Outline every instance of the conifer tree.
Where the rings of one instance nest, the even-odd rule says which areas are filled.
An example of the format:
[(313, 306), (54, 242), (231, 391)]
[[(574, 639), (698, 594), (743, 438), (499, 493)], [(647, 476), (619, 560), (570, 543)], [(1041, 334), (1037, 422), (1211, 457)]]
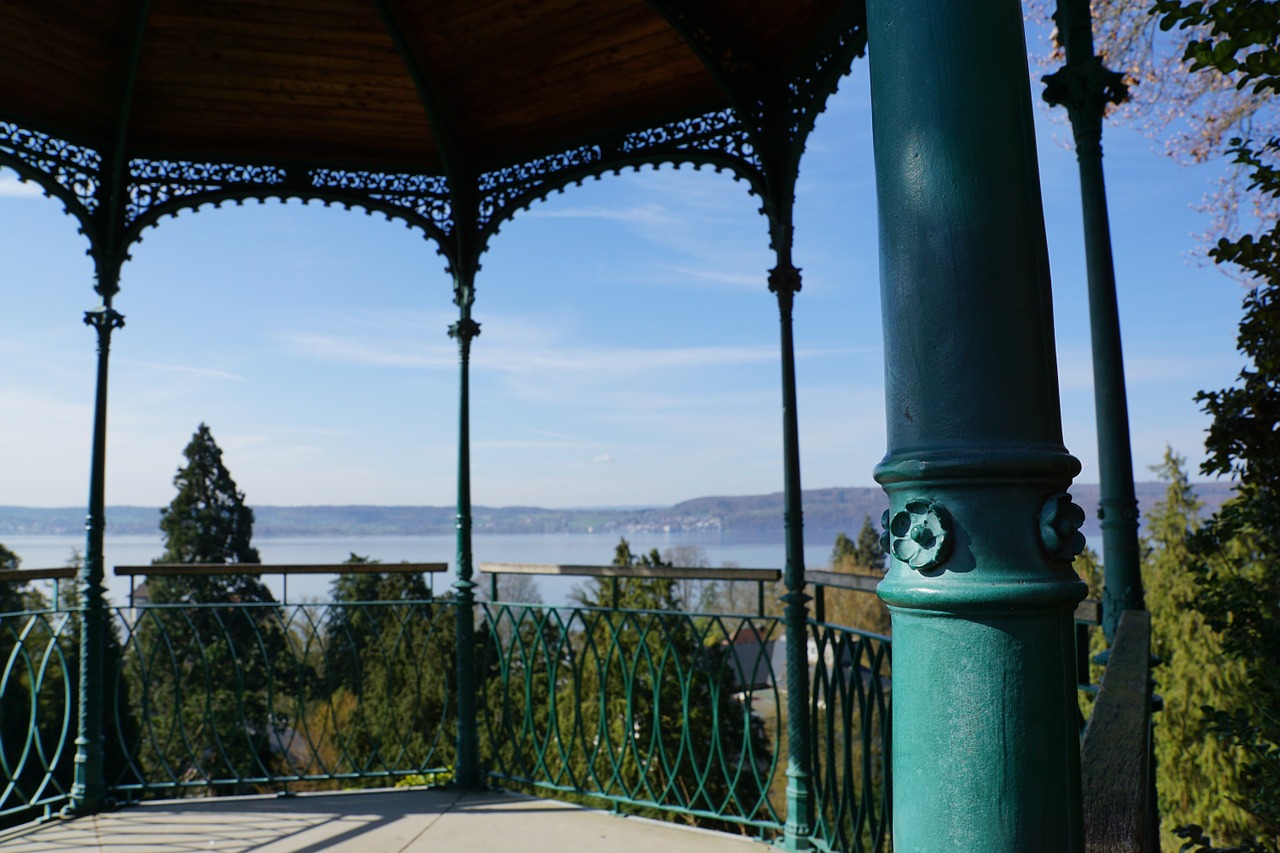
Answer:
[(1152, 615), (1152, 652), (1165, 662), (1155, 673), (1165, 710), (1154, 719), (1159, 809), (1166, 830), (1195, 821), (1219, 839), (1239, 838), (1247, 829), (1250, 819), (1237, 804), (1241, 791), (1240, 771), (1230, 749), (1208, 734), (1202, 724), (1202, 705), (1234, 705), (1246, 691), (1244, 667), (1240, 661), (1223, 655), (1223, 635), (1211, 627), (1196, 607), (1200, 594), (1194, 574), (1187, 570), (1191, 557), (1187, 540), (1200, 526), (1200, 504), (1188, 480), (1184, 459), (1167, 448), (1162, 464), (1154, 469), (1168, 484), (1165, 498), (1148, 512), (1143, 552), (1143, 580), (1147, 605)]
[(227, 564), (228, 575), (153, 576), (146, 582), (150, 604), (184, 604), (187, 608), (146, 608), (132, 634), (132, 657), (127, 663), (132, 693), (141, 704), (136, 716), (146, 729), (138, 748), (152, 778), (217, 781), (215, 791), (241, 792), (247, 789), (239, 780), (270, 776), (283, 711), (273, 705), (293, 693), (297, 674), (281, 608), (257, 574), (244, 572), (242, 567), (259, 563), (259, 554), (251, 545), (253, 514), (222, 460), (222, 455), (207, 426), (201, 423), (185, 450), (186, 463), (173, 478), (178, 493), (160, 518), (166, 549), (156, 563)]

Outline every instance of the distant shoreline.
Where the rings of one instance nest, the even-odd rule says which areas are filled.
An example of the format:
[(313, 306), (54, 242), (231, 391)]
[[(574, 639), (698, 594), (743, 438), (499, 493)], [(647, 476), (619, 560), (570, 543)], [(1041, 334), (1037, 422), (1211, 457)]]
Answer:
[[(669, 507), (548, 509), (533, 507), (473, 507), (473, 532), (485, 535), (607, 533), (626, 535), (693, 533), (774, 536), (782, 533), (782, 493), (767, 495), (695, 498)], [(323, 505), (319, 506), (254, 506), (256, 538), (449, 535), (455, 531), (455, 508), (449, 507), (411, 506)], [(863, 487), (808, 490), (803, 493), (805, 530), (823, 534), (844, 531), (854, 535), (868, 516), (876, 525), (888, 502), (880, 488)], [(16, 535), (83, 535), (85, 510), (81, 507), (43, 508), (0, 506), (0, 537)], [(106, 508), (109, 536), (159, 535), (159, 507), (110, 506)], [(1086, 510), (1086, 536), (1097, 535), (1097, 484), (1075, 484), (1071, 493)], [(1234, 485), (1225, 481), (1192, 484), (1207, 512), (1215, 511), (1230, 495)], [(1168, 484), (1158, 481), (1135, 484), (1141, 510), (1146, 511), (1163, 497)]]

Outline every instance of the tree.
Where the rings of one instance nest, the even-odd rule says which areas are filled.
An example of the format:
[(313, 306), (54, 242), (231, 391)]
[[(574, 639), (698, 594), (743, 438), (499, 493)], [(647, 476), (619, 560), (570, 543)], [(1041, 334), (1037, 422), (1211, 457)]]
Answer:
[(1241, 777), (1233, 752), (1203, 731), (1201, 706), (1235, 704), (1247, 692), (1242, 661), (1223, 656), (1223, 635), (1210, 626), (1195, 606), (1200, 594), (1194, 576), (1185, 569), (1191, 559), (1188, 540), (1201, 525), (1200, 504), (1188, 480), (1184, 459), (1166, 449), (1163, 463), (1154, 469), (1168, 485), (1164, 499), (1148, 511), (1143, 548), (1142, 573), (1147, 605), (1152, 615), (1152, 652), (1164, 661), (1156, 673), (1159, 693), (1164, 698), (1164, 710), (1155, 720), (1155, 746), (1159, 811), (1167, 831), (1198, 820), (1216, 837), (1238, 839), (1250, 826), (1249, 816), (1234, 803), (1240, 799)]
[[(366, 769), (400, 772), (444, 765), (452, 760), (454, 748), (453, 732), (446, 725), (454, 689), (453, 651), (456, 631), (452, 608), (433, 599), (422, 574), (390, 571), (341, 574), (331, 587), (332, 601), (324, 627), (328, 688), (326, 692), (333, 728), (323, 736), (341, 744), (338, 761), (342, 772)], [(354, 565), (376, 565), (376, 561), (352, 553), (347, 562)]]
[(165, 551), (156, 563), (228, 563), (255, 564), (260, 562), (259, 554), (251, 545), (253, 513), (222, 460), (222, 453), (206, 424), (201, 422), (184, 451), (186, 463), (175, 475), (174, 484), (178, 492), (168, 507), (161, 511), (160, 525), (165, 541)]
[[(1236, 494), (1190, 540), (1191, 563), (1199, 594), (1196, 606), (1209, 625), (1222, 633), (1223, 652), (1243, 666), (1250, 692), (1235, 708), (1205, 707), (1209, 728), (1235, 750), (1244, 777), (1240, 803), (1255, 819), (1255, 837), (1244, 840), (1240, 849), (1280, 850), (1280, 687), (1274, 674), (1280, 670), (1280, 224), (1273, 218), (1265, 233), (1221, 240), (1210, 254), (1217, 263), (1234, 265), (1249, 277), (1252, 287), (1246, 295), (1237, 346), (1247, 362), (1233, 387), (1200, 393), (1196, 398), (1211, 418), (1202, 473), (1237, 478)], [(1162, 26), (1186, 27), (1202, 34), (1186, 51), (1198, 73), (1234, 75), (1241, 88), (1252, 86), (1253, 95), (1271, 104), (1280, 84), (1280, 21), (1275, 0), (1208, 0), (1202, 3), (1158, 0)], [(1252, 190), (1274, 207), (1280, 198), (1280, 137), (1255, 134), (1252, 139), (1237, 138), (1231, 142), (1237, 163), (1249, 171)], [(1200, 826), (1191, 825), (1180, 833), (1205, 850), (1214, 849)]]
[[(1118, 109), (1118, 117), (1135, 125), (1153, 138), (1162, 138), (1167, 152), (1180, 161), (1198, 163), (1213, 160), (1236, 147), (1235, 138), (1267, 139), (1280, 134), (1280, 115), (1273, 101), (1278, 11), (1274, 0), (1094, 0), (1092, 5), (1096, 49), (1109, 67), (1122, 72), (1130, 94)], [(1272, 222), (1278, 210), (1275, 197), (1257, 193), (1250, 183), (1246, 164), (1239, 164), (1209, 201), (1211, 235), (1234, 240), (1243, 232), (1241, 213), (1256, 222)], [(1028, 0), (1029, 16), (1047, 28), (1059, 0)], [(1044, 64), (1058, 64), (1064, 57), (1057, 43), (1045, 52)]]
[(883, 572), (886, 557), (880, 545), (880, 534), (875, 528), (870, 517), (865, 515), (863, 524), (855, 540), (851, 539), (843, 532), (838, 533), (833, 548), (830, 561), (833, 568), (852, 565)]
[[(285, 713), (274, 706), (294, 694), (297, 674), (281, 608), (257, 574), (230, 567), (225, 575), (151, 576), (146, 585), (151, 605), (182, 604), (183, 608), (146, 607), (134, 628), (127, 670), (140, 706), (137, 715), (147, 729), (138, 747), (154, 778), (220, 780), (219, 791), (242, 791), (241, 779), (267, 776)], [(166, 550), (156, 563), (224, 564), (236, 567), (259, 563), (259, 554), (251, 545), (253, 514), (222, 460), (222, 455), (207, 426), (201, 423), (185, 450), (186, 463), (173, 478), (178, 493), (160, 517)]]
[[(571, 638), (572, 657), (561, 680), (556, 681), (559, 737), (563, 738), (564, 765), (548, 768), (563, 774), (558, 783), (630, 799), (682, 806), (691, 810), (758, 818), (765, 815), (772, 757), (763, 723), (739, 692), (724, 619), (701, 622), (687, 613), (672, 579), (635, 577), (619, 579), (615, 606), (612, 579), (597, 579), (575, 595), (585, 609), (576, 620), (583, 628)], [(615, 549), (614, 566), (655, 567), (665, 565), (657, 549), (637, 558), (624, 538)], [(731, 622), (750, 629), (745, 619)]]

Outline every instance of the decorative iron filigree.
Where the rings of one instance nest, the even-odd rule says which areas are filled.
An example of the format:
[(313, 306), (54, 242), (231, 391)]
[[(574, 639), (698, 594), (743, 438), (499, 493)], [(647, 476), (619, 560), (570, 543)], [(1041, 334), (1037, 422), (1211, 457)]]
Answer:
[(788, 135), (791, 146), (803, 146), (805, 139), (812, 130), (817, 117), (825, 108), (826, 101), (836, 89), (839, 79), (848, 72), (853, 58), (864, 55), (867, 41), (864, 4), (848, 4), (844, 20), (834, 29), (831, 41), (815, 53), (810, 61), (788, 82)]
[(311, 186), (323, 189), (329, 188), (356, 191), (384, 204), (411, 210), (420, 217), (434, 223), (443, 233), (452, 233), (454, 226), (452, 202), (447, 179), (443, 176), (319, 168), (310, 171)]
[[(564, 184), (555, 177), (567, 174), (589, 174), (591, 167), (602, 164), (604, 151), (600, 145), (587, 145), (480, 174), (478, 184), (480, 200), (477, 226), (483, 230), (490, 224), (505, 218), (516, 207), (521, 206), (544, 194), (543, 187), (548, 191), (554, 186)], [(513, 205), (518, 200), (522, 203)]]
[(46, 134), (24, 128), (14, 122), (0, 121), (0, 152), (6, 152), (33, 169), (52, 179), (70, 195), (74, 197), (87, 212), (91, 214), (98, 208), (98, 190), (101, 180), (102, 158), (98, 152)]
[(626, 135), (619, 147), (620, 152), (630, 157), (656, 158), (660, 160), (679, 159), (663, 155), (675, 153), (694, 153), (722, 155), (741, 162), (758, 172), (763, 170), (762, 163), (746, 127), (733, 109), (722, 110), (684, 119), (680, 119)]
[(288, 176), (286, 170), (279, 167), (136, 159), (130, 161), (128, 202), (125, 207), (125, 224), (130, 225), (153, 210), (181, 198), (235, 188), (268, 188), (277, 191), (287, 186)]
[(650, 128), (624, 133), (596, 144), (577, 147), (566, 151), (483, 173), (478, 184), (480, 195), (478, 227), (486, 237), (516, 211), (566, 185), (629, 166), (669, 163), (703, 163), (730, 169), (750, 182), (757, 192), (762, 188), (762, 163), (748, 133), (731, 108), (675, 120)]

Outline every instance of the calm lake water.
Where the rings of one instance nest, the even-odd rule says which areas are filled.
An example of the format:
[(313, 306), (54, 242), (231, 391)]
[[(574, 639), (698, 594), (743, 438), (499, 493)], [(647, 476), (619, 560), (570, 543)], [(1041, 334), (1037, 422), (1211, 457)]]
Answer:
[[(446, 562), (453, 571), (455, 545), (452, 535), (429, 536), (387, 536), (254, 538), (264, 564), (307, 564), (344, 562), (352, 552), (383, 562)], [(473, 543), (475, 562), (507, 562), (606, 565), (611, 561), (620, 535), (616, 533), (475, 535)], [(786, 549), (781, 541), (724, 533), (628, 534), (634, 554), (683, 546), (701, 547), (712, 567), (732, 562), (743, 568), (783, 569)], [(127, 603), (130, 579), (113, 575), (112, 566), (148, 564), (164, 550), (159, 535), (105, 537), (108, 595), (115, 604)], [(83, 536), (9, 536), (2, 543), (21, 557), (23, 568), (46, 568), (64, 565), (74, 550), (84, 550)], [(290, 577), (287, 596), (290, 601), (327, 599), (332, 576), (304, 575)], [(828, 564), (835, 533), (811, 532), (805, 554), (807, 567), (818, 568)], [(564, 603), (580, 578), (538, 577), (542, 599), (551, 604)], [(264, 574), (265, 581), (279, 599), (284, 593), (281, 577)], [(451, 582), (451, 575), (435, 575), (436, 589)]]

